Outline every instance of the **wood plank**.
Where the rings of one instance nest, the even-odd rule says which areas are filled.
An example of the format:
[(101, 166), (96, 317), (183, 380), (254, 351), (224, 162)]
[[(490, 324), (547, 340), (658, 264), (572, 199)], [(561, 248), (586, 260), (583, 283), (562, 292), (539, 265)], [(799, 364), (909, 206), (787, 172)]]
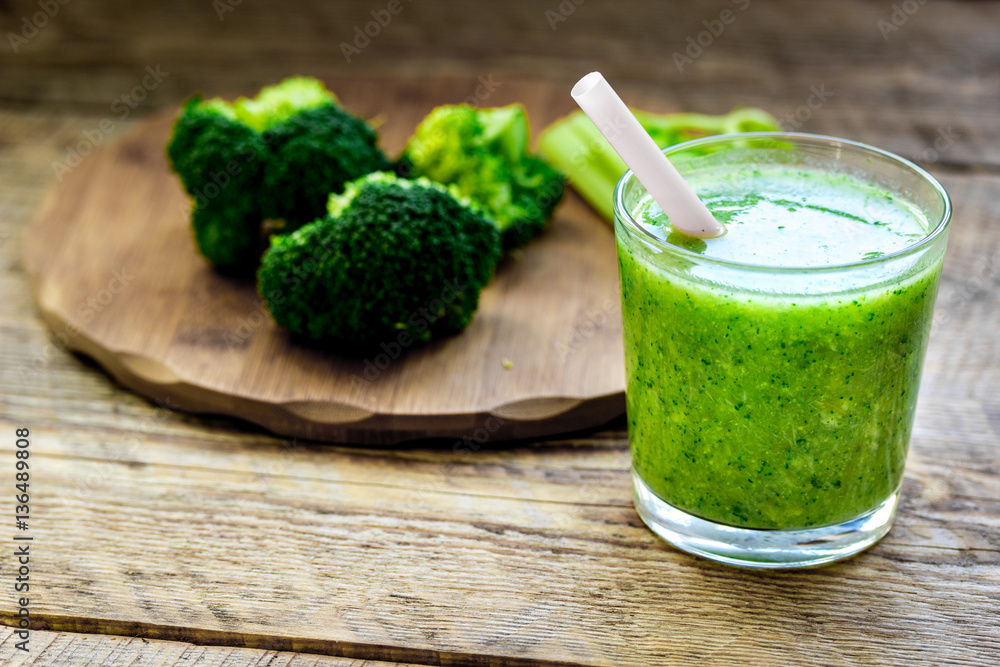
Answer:
[(82, 665), (109, 665), (135, 667), (168, 667), (178, 665), (199, 665), (203, 667), (414, 667), (403, 663), (392, 663), (277, 651), (233, 647), (197, 646), (189, 643), (148, 639), (142, 636), (134, 637), (70, 633), (35, 630), (31, 631), (27, 651), (20, 650), (14, 645), (22, 640), (12, 628), (0, 627), (0, 660), (8, 667), (29, 667), (39, 665), (50, 667), (78, 667)]
[[(1000, 274), (996, 259), (1000, 244), (1000, 42), (994, 38), (1000, 4), (941, 0), (925, 4), (886, 40), (877, 29), (893, 3), (799, 1), (751, 4), (689, 69), (678, 73), (670, 56), (731, 3), (584, 3), (552, 31), (544, 13), (559, 3), (541, 0), (488, 9), (470, 2), (415, 2), (349, 66), (338, 47), (375, 7), (371, 2), (240, 4), (220, 22), (209, 3), (193, 0), (159, 6), (73, 0), (20, 53), (0, 49), (0, 290), (0, 425), (0, 434), (23, 422), (37, 429), (39, 581), (44, 585), (37, 618), (41, 625), (271, 649), (288, 648), (443, 663), (524, 664), (548, 658), (587, 664), (828, 664), (996, 665), (1000, 660), (997, 625), (1000, 408)], [(890, 535), (872, 550), (847, 563), (811, 572), (768, 575), (726, 569), (675, 552), (644, 530), (629, 505), (624, 425), (549, 442), (489, 443), (476, 453), (457, 451), (453, 440), (393, 449), (363, 450), (276, 439), (247, 424), (162, 410), (115, 385), (91, 363), (54, 345), (31, 302), (21, 260), (21, 232), (65, 151), (108, 116), (119, 134), (145, 115), (175, 105), (195, 88), (247, 92), (290, 73), (379, 76), (482, 75), (504, 82), (531, 74), (568, 85), (587, 69), (597, 69), (655, 110), (725, 111), (737, 104), (756, 104), (782, 117), (807, 103), (811, 86), (825, 84), (833, 96), (799, 128), (858, 139), (919, 159), (946, 183), (957, 209), (898, 519)], [(109, 106), (157, 62), (171, 73), (125, 120)], [(9, 28), (38, 6), (33, 0), (14, 0), (0, 14), (0, 26)], [(928, 153), (948, 127), (961, 136), (946, 151)], [(127, 640), (93, 636), (97, 653)], [(572, 109), (569, 99), (552, 101), (553, 114)]]
[(573, 659), (582, 664), (698, 664), (711, 656), (749, 657), (757, 648), (754, 636), (778, 636), (769, 654), (777, 660), (795, 641), (809, 644), (799, 655), (820, 663), (831, 649), (856, 662), (873, 658), (872, 647), (897, 662), (920, 664), (921, 656), (986, 665), (1000, 657), (1000, 638), (992, 615), (1000, 582), (1000, 481), (995, 473), (978, 472), (982, 489), (966, 496), (950, 484), (965, 475), (960, 466), (946, 472), (932, 448), (915, 441), (898, 525), (882, 544), (852, 561), (817, 571), (772, 575), (730, 569), (674, 552), (643, 527), (628, 504), (624, 435), (619, 433), (616, 446), (586, 454), (586, 443), (567, 442), (463, 454), (431, 449), (368, 451), (320, 447), (292, 453), (261, 436), (240, 456), (238, 434), (227, 447), (186, 437), (139, 447), (116, 460), (115, 450), (127, 432), (77, 430), (72, 440), (51, 427), (35, 427), (37, 525), (34, 546), (44, 592), (33, 613), (46, 627), (81, 632), (146, 633), (148, 637), (225, 644), (238, 634), (248, 646), (294, 647), (360, 658), (425, 662), (493, 660), (498, 664)]
[[(935, 395), (972, 399), (979, 398), (993, 403), (1000, 395), (1000, 326), (1000, 310), (997, 294), (1000, 289), (1000, 222), (1000, 179), (993, 175), (981, 174), (958, 175), (939, 174), (955, 205), (952, 230), (944, 272), (947, 277), (942, 281), (937, 301), (930, 345), (921, 388)], [(985, 410), (994, 433), (1000, 431), (995, 405)]]
[(159, 408), (117, 387), (89, 363), (50, 346), (48, 333), (35, 316), (18, 259), (18, 237), (0, 247), (10, 271), (0, 273), (1, 302), (0, 389), (4, 419), (0, 432), (28, 423), (38, 436), (40, 533), (45, 593), (36, 617), (49, 627), (84, 632), (143, 633), (164, 639), (293, 648), (368, 658), (426, 662), (572, 660), (585, 664), (682, 664), (742, 657), (781, 661), (793, 654), (803, 663), (890, 661), (917, 664), (994, 664), (998, 656), (995, 610), (1000, 542), (997, 448), (1000, 431), (995, 369), (1000, 365), (995, 335), (999, 291), (991, 254), (999, 245), (1000, 177), (977, 173), (944, 175), (957, 211), (899, 516), (892, 532), (875, 549), (850, 562), (815, 572), (771, 576), (730, 570), (676, 553), (645, 530), (630, 507), (624, 427), (543, 443), (487, 443), (477, 453), (463, 451), (454, 440), (396, 449), (366, 450), (276, 439), (226, 420), (201, 419)]
[[(569, 87), (586, 70), (599, 69), (628, 94), (655, 91), (662, 107), (718, 113), (737, 105), (763, 106), (782, 118), (807, 104), (813, 86), (824, 86), (831, 96), (797, 128), (870, 142), (909, 157), (931, 156), (937, 162), (998, 166), (1000, 159), (1000, 44), (994, 35), (1000, 12), (997, 3), (951, 0), (924, 3), (896, 29), (883, 34), (879, 21), (891, 22), (894, 4), (849, 0), (824, 4), (820, 12), (813, 1), (676, 3), (585, 3), (561, 18), (558, 1), (534, 0), (484, 10), (456, 0), (433, 0), (409, 5), (360, 53), (347, 62), (341, 45), (355, 39), (355, 29), (371, 20), (372, 4), (366, 0), (327, 3), (305, 0), (282, 3), (241, 3), (220, 18), (210, 3), (188, 0), (163, 7), (78, 0), (61, 10), (38, 35), (20, 49), (0, 52), (5, 84), (0, 101), (12, 106), (72, 109), (119, 118), (110, 105), (142, 82), (146, 67), (159, 65), (169, 74), (131, 111), (132, 116), (174, 105), (193, 91), (228, 86), (232, 92), (251, 90), (294, 72), (332, 77), (343, 74), (418, 77), (475, 73), (501, 82), (530, 72)], [(725, 8), (737, 17), (693, 62), (678, 69), (674, 60)], [(7, 30), (20, 31), (22, 17), (38, 11), (33, 0), (13, 1), (3, 20)], [(934, 158), (934, 143), (949, 126), (958, 139)]]

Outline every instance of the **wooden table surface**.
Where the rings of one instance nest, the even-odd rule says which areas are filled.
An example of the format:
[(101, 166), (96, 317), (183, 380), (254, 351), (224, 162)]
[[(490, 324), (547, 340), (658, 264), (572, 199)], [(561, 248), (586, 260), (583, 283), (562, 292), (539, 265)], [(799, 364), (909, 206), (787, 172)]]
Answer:
[[(563, 0), (511, 3), (381, 1), (253, 3), (228, 0), (145, 3), (0, 1), (0, 8), (0, 368), (0, 479), (4, 479), (0, 622), (15, 626), (14, 431), (31, 430), (30, 651), (17, 650), (14, 630), (0, 627), (0, 662), (12, 665), (660, 665), (998, 665), (1000, 646), (1000, 4), (943, 0), (654, 3)], [(471, 96), (478, 86), (531, 77), (569, 85), (591, 69), (601, 69), (624, 93), (656, 100), (659, 110), (722, 112), (740, 104), (764, 107), (792, 128), (868, 142), (918, 161), (941, 180), (954, 198), (955, 216), (898, 518), (884, 541), (851, 561), (812, 571), (771, 574), (731, 569), (677, 552), (653, 536), (631, 507), (624, 419), (592, 432), (532, 442), (489, 443), (477, 452), (457, 451), (452, 441), (376, 449), (283, 440), (233, 420), (194, 417), (142, 399), (116, 385), (94, 363), (65, 351), (37, 315), (23, 268), (21, 236), (46, 190), (88, 145), (110, 141), (147, 116), (173, 107), (194, 91), (247, 91), (295, 72), (323, 77), (403, 75), (467, 77)], [(344, 49), (369, 22), (389, 16), (357, 50)]]

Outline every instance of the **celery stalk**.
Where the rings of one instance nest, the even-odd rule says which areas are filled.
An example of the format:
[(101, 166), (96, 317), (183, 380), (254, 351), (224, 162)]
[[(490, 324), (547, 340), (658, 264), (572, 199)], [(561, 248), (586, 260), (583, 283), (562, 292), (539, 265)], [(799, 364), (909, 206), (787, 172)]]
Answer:
[[(596, 127), (581, 110), (557, 121), (544, 130), (538, 141), (538, 151), (551, 165), (564, 174), (572, 185), (597, 212), (609, 222), (613, 221), (612, 195), (615, 186), (627, 167)], [(754, 108), (743, 108), (721, 115), (711, 115), (691, 113), (657, 114), (632, 109), (641, 124), (661, 148), (703, 136), (726, 133), (781, 130), (781, 126), (775, 118), (765, 111)]]

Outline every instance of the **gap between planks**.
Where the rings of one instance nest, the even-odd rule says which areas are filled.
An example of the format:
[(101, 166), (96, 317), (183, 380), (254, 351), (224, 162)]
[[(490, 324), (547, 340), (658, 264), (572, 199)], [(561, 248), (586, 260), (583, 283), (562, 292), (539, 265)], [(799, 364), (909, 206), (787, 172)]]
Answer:
[[(255, 634), (106, 619), (37, 614), (32, 614), (33, 624), (32, 632), (44, 631), (69, 632), (78, 634), (133, 637), (156, 641), (182, 642), (202, 647), (233, 647), (258, 650), (299, 653), (354, 659), (381, 661), (372, 667), (381, 667), (385, 662), (418, 666), (519, 667), (581, 667), (584, 663), (522, 658), (499, 654), (466, 653), (347, 641)], [(8, 612), (0, 610), (0, 623), (9, 627), (16, 623), (16, 618)], [(348, 667), (335, 663), (330, 667)]]
[(78, 667), (82, 665), (107, 665), (135, 667), (168, 667), (176, 665), (198, 665), (219, 667), (420, 667), (411, 663), (391, 663), (379, 661), (360, 661), (356, 659), (236, 647), (200, 646), (185, 642), (146, 639), (142, 637), (69, 633), (40, 630), (31, 630), (29, 651), (18, 650), (14, 645), (21, 640), (12, 628), (0, 627), (0, 663), (8, 667), (30, 667), (38, 664), (47, 667)]

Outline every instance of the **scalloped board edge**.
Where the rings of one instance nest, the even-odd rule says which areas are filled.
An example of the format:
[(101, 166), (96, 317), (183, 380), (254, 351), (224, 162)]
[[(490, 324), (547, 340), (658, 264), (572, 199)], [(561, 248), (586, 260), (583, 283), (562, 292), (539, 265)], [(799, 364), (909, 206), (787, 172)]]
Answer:
[[(447, 425), (427, 430), (427, 415), (373, 415), (353, 406), (303, 402), (275, 404), (230, 396), (185, 380), (155, 361), (129, 354), (116, 354), (80, 332), (64, 344), (68, 350), (86, 355), (96, 361), (119, 383), (163, 407), (198, 414), (242, 419), (281, 436), (342, 444), (391, 445), (414, 440), (441, 439), (470, 440), (479, 443), (549, 436), (596, 428), (625, 413), (625, 396), (619, 393), (583, 399), (552, 397), (496, 406), (485, 412), (445, 415)], [(40, 278), (29, 270), (35, 300), (44, 321), (54, 331), (64, 331), (73, 325), (45, 307), (40, 295)]]

